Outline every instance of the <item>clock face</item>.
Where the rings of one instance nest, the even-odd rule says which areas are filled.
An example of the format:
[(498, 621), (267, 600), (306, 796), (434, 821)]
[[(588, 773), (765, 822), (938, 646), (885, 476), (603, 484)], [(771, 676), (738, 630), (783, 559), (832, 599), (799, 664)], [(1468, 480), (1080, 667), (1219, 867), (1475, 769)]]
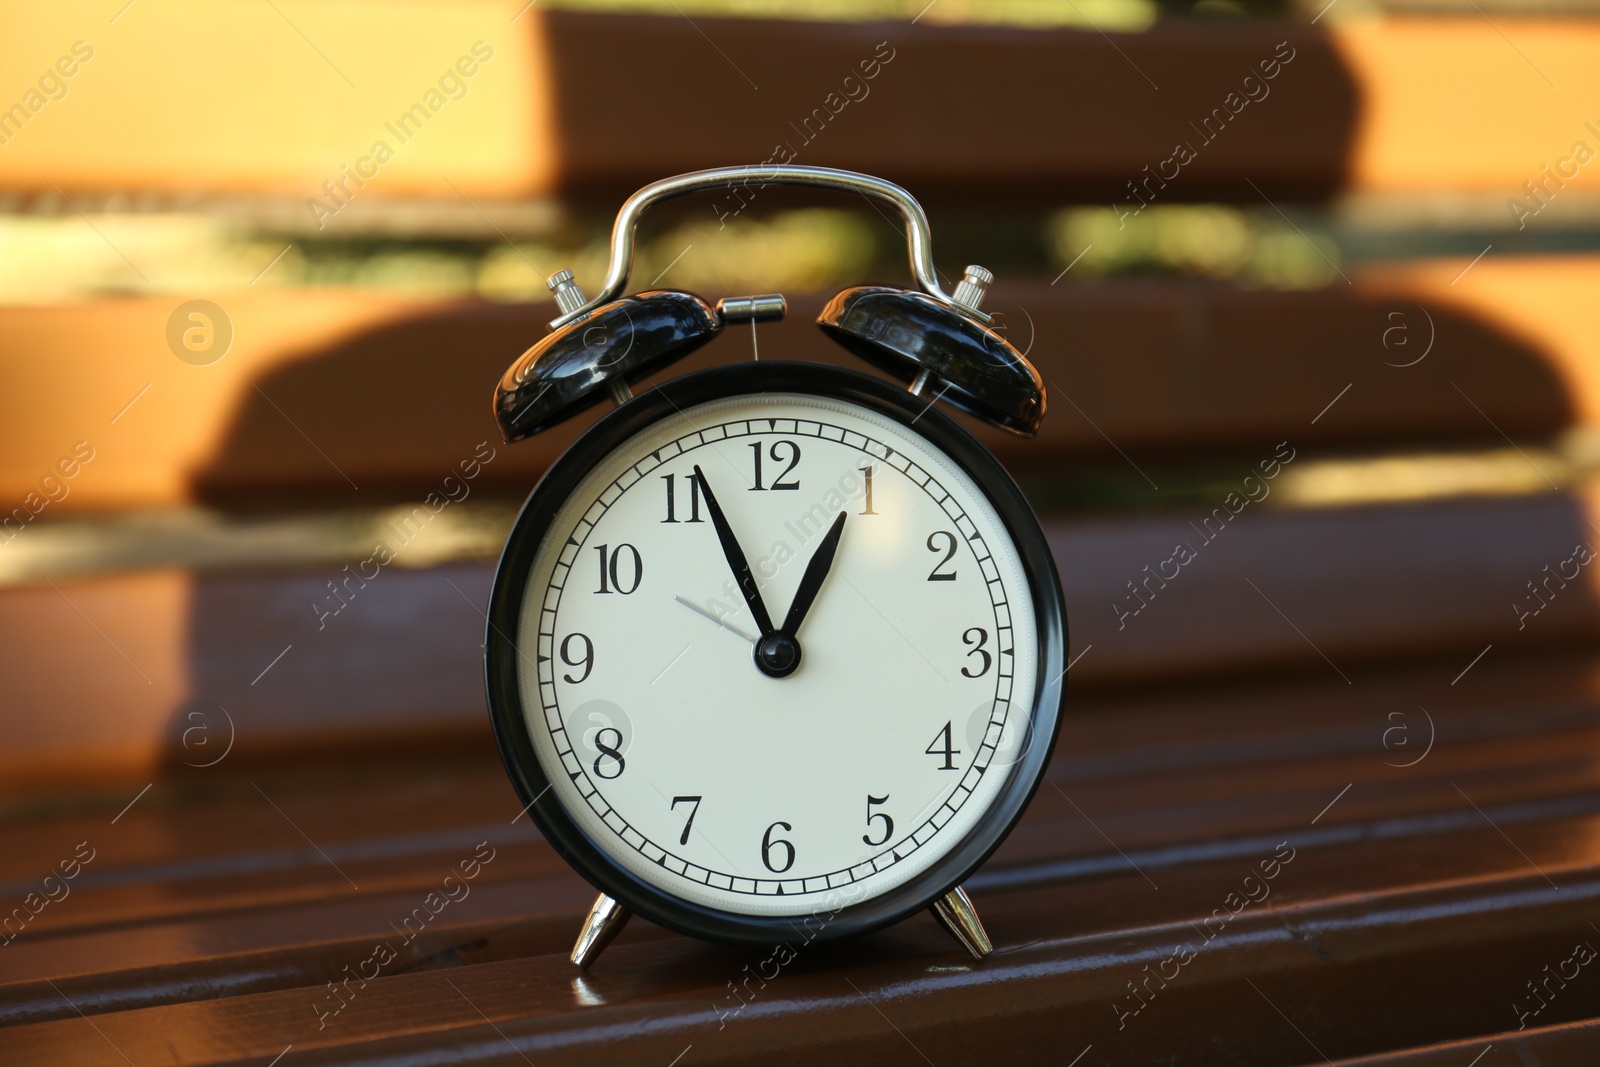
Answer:
[[(1039, 625), (1023, 552), (984, 489), (918, 430), (913, 414), (899, 420), (848, 400), (801, 392), (757, 393), (669, 409), (596, 459), (555, 507), (525, 575), (515, 627), (515, 685), (524, 727), (543, 778), (563, 812), (610, 861), (670, 897), (740, 916), (793, 916), (881, 896), (929, 871), (984, 823), (1019, 767), (1042, 681)], [(754, 606), (741, 588), (740, 554), (760, 600)]]

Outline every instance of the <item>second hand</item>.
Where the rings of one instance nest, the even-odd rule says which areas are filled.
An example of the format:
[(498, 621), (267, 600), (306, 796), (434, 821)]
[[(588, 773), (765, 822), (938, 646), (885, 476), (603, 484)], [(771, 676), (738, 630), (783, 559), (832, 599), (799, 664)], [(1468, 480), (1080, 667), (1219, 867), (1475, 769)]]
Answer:
[(755, 637), (748, 634), (740, 628), (720, 618), (684, 597), (675, 595), (674, 600), (707, 620), (752, 644), (756, 641)]

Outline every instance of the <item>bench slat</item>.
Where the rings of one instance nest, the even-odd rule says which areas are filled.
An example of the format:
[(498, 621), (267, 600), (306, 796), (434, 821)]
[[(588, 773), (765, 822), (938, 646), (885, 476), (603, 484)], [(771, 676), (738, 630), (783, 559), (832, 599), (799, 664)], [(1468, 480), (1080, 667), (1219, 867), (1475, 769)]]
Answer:
[[(1073, 708), (1046, 786), (1011, 839), (969, 884), (1002, 947), (1055, 939), (1051, 967), (1079, 967), (1089, 944), (1139, 937), (1206, 914), (1280, 838), (1294, 842), (1298, 866), (1274, 888), (1277, 906), (1301, 910), (1323, 953), (1350, 960), (1428, 946), (1427, 937), (1372, 937), (1325, 916), (1375, 893), (1374, 910), (1443, 892), (1469, 911), (1525, 884), (1534, 864), (1567, 890), (1591, 870), (1593, 830), (1600, 817), (1600, 778), (1589, 758), (1597, 734), (1592, 655), (1565, 654), (1485, 665), (1462, 703), (1436, 707), (1440, 744), (1411, 769), (1383, 765), (1409, 752), (1382, 749), (1379, 733), (1393, 723), (1371, 708), (1408, 705), (1418, 685), (1436, 691), (1443, 683), (1410, 666), (1355, 694), (1310, 676), (1206, 691), (1092, 695)], [(6, 947), (10, 964), (0, 988), (0, 1023), (76, 1018), (62, 994), (86, 1012), (132, 1019), (172, 1004), (164, 1025), (183, 1025), (183, 1001), (212, 1000), (219, 1012), (286, 1014), (289, 1040), (323, 984), (391, 930), (482, 834), (497, 848), (469, 897), (430, 928), (380, 985), (440, 967), (465, 976), (499, 960), (536, 968), (540, 982), (567, 983), (546, 964), (559, 962), (591, 893), (530, 831), (495, 819), (514, 803), (486, 745), (475, 755), (426, 772), (417, 763), (390, 761), (350, 780), (291, 770), (217, 771), (203, 806), (165, 785), (111, 831), (104, 816), (66, 815), (26, 827), (17, 866), (45, 865), (49, 843), (92, 835), (102, 849), (69, 898)], [(703, 959), (740, 956), (682, 941), (659, 960), (661, 932), (644, 925), (631, 929), (594, 981), (626, 980), (632, 963), (661, 975), (704, 974)], [(948, 951), (930, 925), (916, 921), (857, 948), (828, 949), (837, 962), (869, 966), (883, 954), (906, 965)], [(253, 791), (260, 781), (318, 845), (279, 877), (199, 877), (183, 855), (213, 856), (232, 872), (270, 866), (296, 832)], [(1164, 769), (1118, 756), (1142, 751), (1154, 725), (1158, 735), (1204, 756), (1189, 769)], [(1510, 905), (1481, 939), (1512, 937), (1547, 900)], [(1524, 715), (1509, 723), (1501, 710), (1508, 693), (1520, 693)], [(660, 977), (628, 986), (626, 999), (650, 996)], [(418, 840), (418, 817), (438, 830), (402, 849), (384, 842)], [(349, 891), (329, 859), (362, 886)], [(1106, 1007), (1083, 1001), (1087, 1019)], [(1207, 714), (1213, 700), (1230, 714)], [(451, 1028), (475, 1022), (467, 1012)]]
[[(467, 563), (380, 572), (336, 617), (321, 619), (313, 608), (341, 572), (337, 566), (255, 575), (186, 575), (178, 571), (100, 578), (0, 590), (0, 620), (15, 637), (0, 649), (0, 672), (10, 679), (11, 742), (0, 762), (13, 790), (55, 777), (137, 779), (163, 765), (206, 762), (212, 750), (182, 748), (187, 728), (213, 724), (220, 744), (231, 724), (242, 750), (258, 758), (363, 743), (375, 727), (391, 745), (477, 738), (485, 732), (480, 647), (492, 565)], [(1595, 639), (1600, 620), (1586, 570), (1564, 587), (1556, 575), (1592, 537), (1593, 498), (1547, 495), (1387, 508), (1244, 510), (1224, 522), (1205, 514), (1050, 521), (1047, 532), (1064, 577), (1077, 685), (1104, 685), (1308, 665), (1341, 687), (1400, 657), (1443, 656), (1436, 669), (1447, 682), (1485, 653)], [(1188, 564), (1171, 563), (1179, 543), (1196, 552)], [(61, 718), (62, 704), (86, 709), (82, 718)], [(80, 634), (80, 643), (62, 645), (61, 633)]]
[[(301, 204), (343, 178), (357, 213), (383, 197), (506, 198), (571, 193), (610, 200), (658, 177), (721, 162), (800, 161), (880, 172), (928, 197), (1124, 201), (1127, 183), (1164, 170), (1144, 196), (1260, 201), (1247, 178), (1270, 197), (1317, 196), (1348, 188), (1382, 191), (1467, 190), (1507, 196), (1587, 135), (1583, 101), (1600, 98), (1596, 27), (1579, 19), (1512, 20), (1508, 32), (1474, 16), (1375, 19), (1347, 25), (1163, 20), (1141, 33), (896, 23), (835, 23), (593, 14), (533, 9), (512, 22), (489, 0), (438, 7), (335, 7), (285, 0), (283, 13), (196, 3), (169, 6), (104, 30), (69, 85), (72, 105), (45, 104), (11, 136), (4, 185), (49, 194), (49, 187), (184, 198), (200, 193), (262, 193)], [(8, 69), (44, 70), (84, 32), (78, 4), (20, 15), (0, 50)], [(667, 84), (677, 115), (700, 116), (693, 139), (643, 106)], [(437, 82), (481, 40), (494, 56), (440, 95)], [(391, 130), (412, 104), (429, 104), (409, 129)], [(393, 160), (361, 163), (378, 140), (388, 144)], [(147, 69), (181, 69), (189, 79), (140, 78)], [(299, 207), (300, 226), (340, 226)], [(1170, 162), (1179, 141), (1195, 153), (1181, 169)], [(318, 114), (312, 126), (277, 121), (283, 114)], [(341, 164), (367, 173), (361, 188), (344, 179)], [(1267, 62), (1276, 77), (1246, 83)]]
[[(1278, 441), (1344, 448), (1424, 447), (1453, 441), (1505, 447), (1504, 436), (1541, 438), (1600, 420), (1600, 347), (1587, 316), (1588, 295), (1600, 286), (1600, 256), (1486, 259), (1455, 281), (1470, 260), (1421, 261), (1351, 272), (1353, 283), (1305, 293), (1246, 292), (1218, 284), (1169, 280), (1115, 281), (1079, 286), (1000, 281), (993, 301), (1014, 344), (1028, 351), (1052, 389), (1050, 412), (1035, 442), (980, 428), (980, 437), (1017, 471), (1059, 470), (1062, 460), (1105, 462), (1143, 486), (1117, 450), (1149, 463), (1163, 456), (1270, 452)], [(517, 446), (502, 446), (489, 411), (489, 392), (512, 360), (542, 335), (553, 306), (424, 301), (360, 291), (285, 289), (221, 297), (236, 329), (234, 346), (221, 361), (200, 369), (177, 360), (163, 340), (173, 302), (154, 298), (0, 311), (0, 370), (13, 385), (0, 402), (0, 498), (17, 507), (79, 439), (95, 450), (59, 502), (43, 504), (38, 521), (92, 509), (165, 506), (200, 500), (259, 506), (264, 499), (360, 507), (373, 498), (416, 502), (483, 448), (494, 450), (476, 486), (520, 496), (598, 410)], [(798, 294), (787, 322), (761, 327), (762, 355), (864, 366), (822, 338), (812, 323), (822, 295)], [(667, 373), (750, 358), (749, 332), (736, 329)]]

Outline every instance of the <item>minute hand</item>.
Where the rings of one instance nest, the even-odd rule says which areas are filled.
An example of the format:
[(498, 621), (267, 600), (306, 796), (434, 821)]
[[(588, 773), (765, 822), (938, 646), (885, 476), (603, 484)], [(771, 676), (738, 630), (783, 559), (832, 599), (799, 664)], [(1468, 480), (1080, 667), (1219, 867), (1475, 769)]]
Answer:
[(761, 597), (748, 561), (711, 489), (708, 480), (696, 464), (693, 469), (706, 503), (724, 554), (743, 597), (749, 607), (762, 637), (775, 631), (769, 613)]
[(830, 570), (842, 533), (847, 512), (841, 511), (819, 544), (804, 572), (786, 617), (779, 630), (790, 637), (794, 637), (821, 588)]

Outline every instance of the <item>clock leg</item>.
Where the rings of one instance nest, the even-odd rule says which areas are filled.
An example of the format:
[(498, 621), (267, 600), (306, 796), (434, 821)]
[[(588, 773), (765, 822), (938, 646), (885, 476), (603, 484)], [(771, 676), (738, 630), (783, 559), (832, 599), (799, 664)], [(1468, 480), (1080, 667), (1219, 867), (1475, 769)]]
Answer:
[(570, 956), (571, 961), (585, 971), (625, 926), (632, 913), (612, 898), (603, 893), (598, 895), (583, 924)]
[(930, 910), (935, 918), (975, 959), (982, 960), (992, 953), (993, 947), (987, 934), (969, 897), (961, 887), (957, 886), (930, 906)]

